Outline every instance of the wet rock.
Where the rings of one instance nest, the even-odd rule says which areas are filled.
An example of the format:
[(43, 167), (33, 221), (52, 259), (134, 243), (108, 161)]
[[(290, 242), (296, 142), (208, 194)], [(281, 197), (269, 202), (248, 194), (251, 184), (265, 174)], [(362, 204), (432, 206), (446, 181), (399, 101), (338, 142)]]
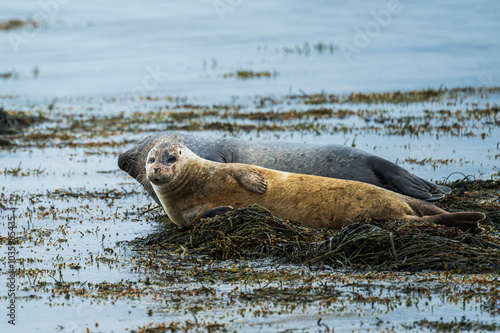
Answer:
[[(4, 135), (15, 134), (20, 133), (23, 127), (27, 126), (26, 122), (18, 118), (14, 115), (4, 110), (3, 107), (0, 107), (0, 135)], [(2, 141), (6, 141), (0, 137), (0, 145), (2, 145)]]

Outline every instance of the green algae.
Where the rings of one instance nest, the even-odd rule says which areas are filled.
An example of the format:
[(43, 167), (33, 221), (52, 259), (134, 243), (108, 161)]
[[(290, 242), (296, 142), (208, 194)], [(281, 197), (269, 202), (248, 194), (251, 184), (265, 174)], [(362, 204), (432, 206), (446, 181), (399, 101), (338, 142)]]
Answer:
[(0, 78), (3, 79), (15, 79), (19, 78), (19, 74), (15, 71), (10, 71), (6, 72), (0, 72)]
[(256, 79), (265, 78), (271, 78), (275, 77), (279, 75), (276, 71), (259, 71), (255, 72), (250, 70), (239, 70), (234, 73), (230, 73), (222, 74), (223, 79), (224, 78), (234, 78), (232, 77), (239, 79), (249, 79), (258, 78)]
[(288, 47), (286, 46), (281, 49), (286, 54), (308, 55), (312, 52), (315, 52), (319, 54), (324, 54), (328, 53), (333, 54), (335, 50), (334, 43), (329, 43), (319, 42), (312, 44), (305, 42), (301, 45), (296, 45), (292, 47)]
[(35, 28), (39, 26), (39, 23), (31, 20), (10, 19), (12, 20), (2, 21), (0, 21), (0, 30), (3, 30), (8, 31), (18, 29), (24, 27), (26, 27)]
[(304, 94), (296, 97), (306, 104), (330, 104), (334, 103), (339, 104), (405, 104), (431, 102), (439, 102), (446, 98), (451, 99), (456, 99), (460, 97), (479, 93), (481, 94), (496, 93), (500, 92), (500, 87), (477, 88), (467, 87), (453, 88), (449, 89), (444, 87), (437, 89), (427, 89), (407, 91), (384, 92), (378, 93), (352, 93), (347, 95), (329, 94), (324, 93), (314, 94)]
[(446, 322), (442, 320), (438, 321), (430, 321), (427, 319), (423, 319), (419, 321), (415, 321), (413, 324), (402, 326), (406, 329), (426, 328), (441, 332), (450, 332), (473, 331), (478, 331), (483, 332), (490, 331), (494, 332), (499, 330), (500, 326), (496, 323), (484, 323), (478, 320), (475, 321), (468, 319), (464, 316), (462, 316), (459, 321), (456, 317), (454, 321)]

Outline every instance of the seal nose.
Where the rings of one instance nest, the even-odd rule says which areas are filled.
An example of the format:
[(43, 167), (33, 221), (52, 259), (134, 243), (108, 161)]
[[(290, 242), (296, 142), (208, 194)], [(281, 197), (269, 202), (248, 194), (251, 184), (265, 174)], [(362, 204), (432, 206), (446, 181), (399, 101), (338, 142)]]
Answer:
[(154, 172), (157, 173), (159, 172), (160, 168), (154, 168)]

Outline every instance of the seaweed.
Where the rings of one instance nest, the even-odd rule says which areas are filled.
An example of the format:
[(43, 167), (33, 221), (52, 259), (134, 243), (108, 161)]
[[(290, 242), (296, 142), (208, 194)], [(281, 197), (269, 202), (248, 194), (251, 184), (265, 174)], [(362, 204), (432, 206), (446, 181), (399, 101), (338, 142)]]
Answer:
[[(471, 193), (459, 189), (475, 186), (486, 191), (493, 188), (498, 193), (500, 181), (481, 181), (456, 182), (449, 185), (457, 192), (455, 196), (444, 201), (443, 205), (453, 208), (457, 206), (485, 212), (489, 218), (485, 221), (483, 233), (475, 234), (455, 228), (446, 227), (429, 223), (383, 220), (370, 220), (351, 223), (339, 230), (307, 228), (297, 223), (282, 219), (263, 207), (257, 205), (236, 209), (225, 214), (202, 220), (189, 230), (180, 230), (163, 216), (157, 219), (164, 222), (164, 229), (147, 237), (135, 239), (134, 244), (139, 247), (158, 246), (169, 252), (196, 255), (206, 255), (218, 260), (244, 260), (270, 257), (282, 262), (315, 265), (326, 265), (339, 268), (345, 266), (381, 270), (412, 271), (439, 270), (469, 272), (500, 272), (500, 204), (492, 202), (483, 203), (466, 198)], [(474, 197), (484, 198), (484, 192), (475, 192)], [(488, 186), (480, 187), (485, 182)]]
[(0, 21), (0, 30), (4, 30), (8, 31), (25, 27), (35, 28), (40, 25), (38, 24), (40, 23), (30, 20), (11, 19), (7, 21)]
[(20, 133), (22, 129), (31, 125), (37, 122), (42, 122), (47, 120), (46, 118), (40, 115), (36, 116), (20, 111), (15, 112), (11, 111), (7, 111), (2, 107), (0, 107), (0, 134), (15, 134)]
[(269, 78), (278, 76), (278, 73), (275, 71), (272, 72), (268, 71), (262, 71), (256, 72), (249, 70), (239, 70), (235, 73), (227, 73), (222, 75), (223, 78), (229, 78), (234, 77), (238, 79), (262, 78)]
[(479, 88), (466, 87), (460, 88), (453, 88), (449, 89), (445, 87), (441, 87), (437, 89), (427, 89), (407, 91), (384, 92), (376, 93), (357, 93), (353, 92), (347, 95), (328, 94), (324, 93), (308, 94), (304, 93), (300, 96), (292, 96), (301, 100), (306, 104), (310, 104), (314, 105), (318, 104), (333, 103), (346, 104), (344, 103), (355, 104), (365, 103), (368, 104), (380, 104), (384, 103), (399, 104), (403, 104), (407, 105), (412, 103), (439, 102), (446, 98), (452, 99), (462, 95), (469, 95), (475, 93), (495, 93), (499, 91), (499, 87)]

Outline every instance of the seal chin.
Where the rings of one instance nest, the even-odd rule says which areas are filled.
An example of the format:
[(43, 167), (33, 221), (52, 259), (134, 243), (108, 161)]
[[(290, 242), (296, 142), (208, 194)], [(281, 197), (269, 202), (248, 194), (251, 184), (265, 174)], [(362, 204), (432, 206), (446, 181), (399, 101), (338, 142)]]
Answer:
[(149, 182), (155, 185), (161, 185), (161, 182), (159, 178), (149, 178), (149, 180), (148, 178)]
[(153, 173), (149, 173), (147, 178), (149, 182), (155, 185), (161, 186), (160, 185), (164, 184), (164, 180), (157, 174)]
[(156, 186), (166, 187), (169, 188), (172, 186), (173, 178), (173, 174), (168, 172), (150, 172), (147, 174), (147, 178), (150, 183)]

